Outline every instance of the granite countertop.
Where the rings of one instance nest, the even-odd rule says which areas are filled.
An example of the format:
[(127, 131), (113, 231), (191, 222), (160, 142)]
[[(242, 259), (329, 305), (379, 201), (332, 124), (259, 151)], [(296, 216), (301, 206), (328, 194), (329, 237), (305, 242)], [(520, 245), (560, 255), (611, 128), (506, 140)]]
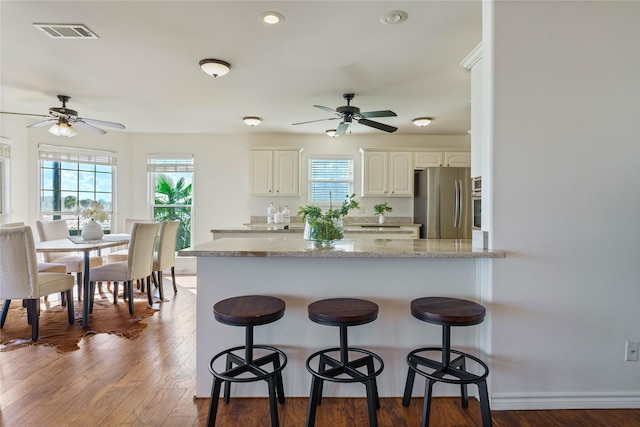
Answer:
[(222, 238), (198, 245), (191, 249), (185, 249), (178, 252), (180, 256), (213, 257), (271, 257), (294, 258), (506, 258), (505, 252), (501, 251), (472, 248), (472, 240), (428, 239), (385, 239), (361, 237), (354, 239), (345, 239), (336, 242), (335, 247), (331, 249), (315, 248), (313, 242), (307, 241), (299, 237), (286, 237), (280, 234), (276, 238)]
[[(304, 230), (304, 223), (293, 223), (289, 225), (289, 229), (284, 229), (284, 224), (272, 224), (260, 223), (258, 224), (245, 224), (241, 226), (233, 227), (218, 227), (210, 230), (211, 233), (253, 233), (260, 232), (289, 233), (302, 233)], [(353, 223), (344, 225), (344, 231), (350, 233), (385, 233), (408, 234), (415, 233), (417, 228), (421, 226), (420, 224), (385, 224), (381, 225), (369, 223)]]

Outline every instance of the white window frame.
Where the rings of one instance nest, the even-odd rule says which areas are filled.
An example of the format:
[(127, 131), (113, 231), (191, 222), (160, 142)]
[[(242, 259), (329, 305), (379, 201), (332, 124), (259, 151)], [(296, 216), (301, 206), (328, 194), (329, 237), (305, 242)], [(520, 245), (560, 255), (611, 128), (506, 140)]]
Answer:
[[(332, 181), (339, 182), (344, 182), (348, 183), (349, 187), (348, 195), (354, 194), (354, 160), (353, 156), (343, 155), (313, 155), (308, 157), (308, 193), (308, 202), (314, 205), (324, 207), (329, 207), (330, 203), (327, 201), (319, 201), (313, 200), (312, 186), (314, 182), (318, 182), (323, 180), (314, 180), (312, 177), (312, 169), (313, 171), (312, 163), (315, 161), (349, 161), (349, 179), (337, 179)], [(341, 198), (332, 198), (332, 203), (333, 207), (340, 206), (344, 200)]]
[[(195, 213), (194, 207), (195, 169), (194, 155), (189, 153), (175, 153), (171, 154), (165, 153), (159, 154), (155, 153), (147, 154), (147, 164), (148, 186), (150, 217), (155, 218), (155, 209), (157, 206), (168, 207), (184, 207), (188, 206), (190, 209), (190, 246), (193, 246), (194, 242), (193, 236)], [(190, 205), (155, 205), (155, 175), (159, 173), (178, 173), (191, 174), (191, 180), (192, 188)], [(159, 159), (163, 162), (156, 163)]]
[(10, 216), (10, 158), (11, 146), (0, 142), (0, 223), (9, 222)]
[(39, 161), (38, 170), (39, 176), (38, 181), (39, 185), (38, 190), (39, 195), (38, 210), (40, 219), (47, 219), (52, 216), (60, 216), (61, 218), (74, 221), (75, 225), (70, 227), (70, 230), (81, 230), (83, 223), (86, 219), (80, 217), (80, 215), (74, 212), (60, 211), (42, 211), (40, 198), (44, 183), (42, 181), (42, 161), (98, 165), (111, 168), (111, 209), (106, 209), (110, 219), (107, 223), (102, 224), (108, 231), (113, 230), (114, 213), (116, 210), (116, 191), (117, 153), (109, 151), (88, 149), (83, 148), (59, 146), (44, 144), (39, 144), (38, 149), (38, 155)]

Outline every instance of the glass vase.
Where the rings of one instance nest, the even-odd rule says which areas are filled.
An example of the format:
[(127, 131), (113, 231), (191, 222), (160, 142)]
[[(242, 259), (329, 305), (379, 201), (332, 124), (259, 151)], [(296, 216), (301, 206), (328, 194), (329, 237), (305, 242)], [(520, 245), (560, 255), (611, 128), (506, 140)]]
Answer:
[(330, 218), (321, 218), (311, 219), (307, 218), (305, 222), (304, 239), (313, 242), (315, 247), (322, 248), (333, 248), (335, 245), (335, 241), (344, 239), (343, 222), (342, 218), (338, 219)]

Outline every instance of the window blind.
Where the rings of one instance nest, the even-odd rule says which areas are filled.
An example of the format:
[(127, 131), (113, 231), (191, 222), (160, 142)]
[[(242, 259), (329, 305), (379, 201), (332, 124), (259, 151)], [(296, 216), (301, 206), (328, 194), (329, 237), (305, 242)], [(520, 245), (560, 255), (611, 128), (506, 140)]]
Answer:
[(117, 162), (117, 153), (113, 152), (88, 149), (40, 144), (38, 147), (38, 152), (39, 160), (48, 161), (70, 162), (90, 164), (94, 164), (116, 166)]
[(193, 155), (189, 154), (177, 154), (175, 155), (150, 155), (147, 161), (147, 171), (157, 173), (194, 173), (194, 162)]
[(348, 159), (310, 159), (309, 175), (310, 189), (310, 199), (312, 202), (325, 203), (333, 202), (338, 204), (348, 198), (352, 192), (353, 179), (352, 178), (352, 160)]

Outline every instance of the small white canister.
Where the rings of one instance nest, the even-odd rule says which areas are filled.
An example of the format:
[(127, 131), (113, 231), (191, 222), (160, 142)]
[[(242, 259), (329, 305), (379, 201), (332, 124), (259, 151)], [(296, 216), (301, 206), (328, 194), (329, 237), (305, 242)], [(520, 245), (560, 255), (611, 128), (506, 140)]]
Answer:
[(275, 213), (274, 214), (274, 223), (279, 224), (283, 222), (283, 215), (281, 212), (277, 212)]

